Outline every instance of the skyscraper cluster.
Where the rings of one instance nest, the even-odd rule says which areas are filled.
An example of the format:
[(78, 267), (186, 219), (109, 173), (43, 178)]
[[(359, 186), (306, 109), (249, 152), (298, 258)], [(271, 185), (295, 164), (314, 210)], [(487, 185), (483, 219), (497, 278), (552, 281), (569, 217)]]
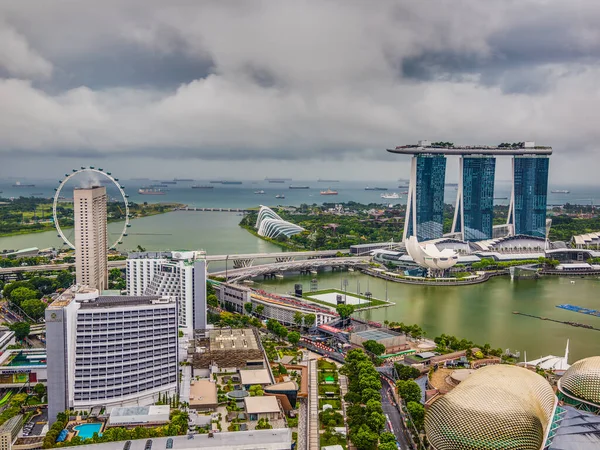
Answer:
[(534, 142), (523, 142), (515, 145), (489, 146), (464, 146), (458, 147), (448, 143), (432, 144), (428, 141), (419, 141), (418, 145), (407, 145), (388, 150), (393, 153), (413, 155), (403, 240), (415, 235), (420, 242), (440, 238), (444, 235), (444, 199), (447, 155), (456, 155), (460, 157), (460, 174), (452, 229), (452, 233), (459, 233), (463, 241), (479, 241), (493, 238), (494, 200), (494, 191), (496, 156), (512, 156), (512, 187), (507, 224), (514, 234), (541, 237), (546, 237), (546, 216), (549, 158), (552, 152), (551, 147), (536, 146)]

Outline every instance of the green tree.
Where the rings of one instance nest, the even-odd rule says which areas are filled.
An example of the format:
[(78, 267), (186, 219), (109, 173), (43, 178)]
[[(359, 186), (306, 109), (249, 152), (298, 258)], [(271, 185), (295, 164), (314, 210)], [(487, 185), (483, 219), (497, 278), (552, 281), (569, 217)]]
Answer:
[(15, 333), (15, 338), (18, 340), (22, 340), (26, 338), (29, 334), (30, 332), (30, 326), (28, 323), (24, 322), (16, 322), (9, 325), (9, 329)]
[(336, 312), (339, 314), (340, 318), (344, 320), (349, 318), (353, 313), (355, 309), (356, 308), (352, 305), (348, 305), (342, 304), (343, 305), (338, 305), (336, 308)]
[(253, 308), (253, 304), (250, 302), (248, 302), (244, 304), (244, 308), (247, 313), (248, 314), (252, 314)]
[(311, 313), (304, 316), (304, 323), (305, 327), (309, 328), (313, 326), (315, 326), (314, 325), (316, 321), (316, 315)]
[(417, 368), (407, 365), (395, 363), (395, 367), (399, 380), (405, 380), (414, 379), (420, 376), (420, 372)]
[(256, 314), (261, 317), (264, 310), (264, 305), (260, 304), (256, 306)]
[(374, 340), (368, 340), (364, 342), (363, 343), (363, 347), (368, 351), (372, 353), (377, 356), (381, 355), (381, 354), (385, 353), (386, 347), (385, 349), (385, 345), (381, 344)]
[(262, 396), (264, 395), (264, 391), (260, 385), (253, 385), (249, 387), (248, 392), (249, 392), (251, 396)]
[(293, 317), (294, 322), (298, 327), (302, 326), (304, 316), (300, 311), (296, 311), (294, 314), (294, 319)]
[(397, 447), (395, 443), (396, 442), (392, 443), (386, 442), (388, 443), (382, 443), (378, 446), (378, 450), (397, 450)]
[(110, 269), (109, 274), (109, 280), (114, 282), (119, 280), (123, 278), (121, 270), (117, 268), (112, 268), (114, 269)]
[(379, 442), (382, 444), (386, 443), (390, 443), (395, 444), (396, 440), (396, 438), (394, 434), (386, 431), (380, 434)]
[(40, 296), (37, 291), (26, 287), (19, 287), (15, 289), (10, 293), (10, 301), (18, 306), (22, 306), (21, 305), (24, 301), (32, 299), (38, 299)]
[(33, 388), (34, 392), (41, 398), (46, 392), (46, 387), (41, 383), (37, 383)]
[(36, 299), (28, 299), (30, 300), (25, 300), (21, 303), (21, 307), (24, 312), (30, 317), (35, 320), (37, 320), (43, 317), (47, 305), (43, 301)]
[(293, 332), (289, 332), (287, 336), (288, 341), (295, 346), (297, 345), (301, 337), (300, 333), (299, 333), (295, 331), (291, 331)]
[(217, 296), (214, 294), (211, 294), (207, 295), (207, 305), (213, 307), (218, 307), (219, 305)]
[(411, 380), (397, 380), (396, 384), (400, 397), (404, 399), (407, 403), (412, 401), (415, 402), (420, 402), (421, 398), (421, 390), (419, 386), (415, 381)]
[(412, 419), (413, 423), (418, 430), (423, 430), (424, 426), (425, 408), (420, 402), (410, 401), (407, 404), (407, 409)]
[(74, 280), (74, 276), (69, 272), (65, 270), (66, 271), (62, 271), (56, 276), (54, 284), (54, 288), (57, 289), (61, 288), (65, 289), (69, 287), (73, 284)]
[(355, 429), (350, 431), (350, 438), (353, 444), (360, 450), (370, 450), (376, 448), (377, 443), (380, 436), (374, 431), (366, 424), (364, 424), (359, 427)]

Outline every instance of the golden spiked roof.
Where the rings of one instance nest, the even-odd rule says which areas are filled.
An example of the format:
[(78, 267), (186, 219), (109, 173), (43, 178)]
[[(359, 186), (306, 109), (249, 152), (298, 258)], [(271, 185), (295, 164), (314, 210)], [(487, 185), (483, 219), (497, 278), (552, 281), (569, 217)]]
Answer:
[(428, 440), (435, 450), (539, 450), (543, 447), (548, 428), (552, 420), (557, 400), (551, 387), (544, 378), (529, 370), (514, 366), (504, 365), (486, 366), (474, 372), (449, 393), (433, 403), (425, 415), (425, 427)]

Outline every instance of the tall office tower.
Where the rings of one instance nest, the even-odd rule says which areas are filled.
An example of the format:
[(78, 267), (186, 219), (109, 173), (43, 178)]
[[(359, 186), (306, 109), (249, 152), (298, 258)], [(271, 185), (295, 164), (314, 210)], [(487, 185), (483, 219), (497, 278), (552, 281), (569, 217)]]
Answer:
[(107, 407), (151, 404), (158, 400), (158, 393), (177, 393), (178, 361), (178, 347), (177, 306), (173, 298), (153, 296), (100, 296), (96, 289), (76, 285), (64, 292), (46, 310), (47, 361), (48, 379), (53, 381), (48, 385), (49, 419), (51, 424), (55, 421), (57, 413), (70, 409), (79, 410), (89, 410), (94, 407)]
[(525, 156), (513, 156), (513, 183), (508, 222), (514, 225), (514, 233), (532, 236), (546, 237), (546, 217), (548, 182), (549, 160), (548, 156), (529, 155)]
[(464, 241), (475, 241), (493, 238), (493, 217), (494, 185), (496, 158), (487, 156), (461, 156), (459, 161), (460, 169), (460, 179), (458, 188), (456, 205), (452, 233), (460, 232)]
[(416, 235), (419, 241), (425, 241), (442, 237), (443, 233), (444, 194), (445, 182), (446, 156), (423, 153), (412, 157), (411, 174), (403, 238), (405, 242), (411, 235)]
[(183, 251), (181, 252), (153, 252), (131, 253), (127, 262), (127, 287), (129, 295), (152, 295), (171, 296), (175, 298), (178, 304), (179, 326), (190, 329), (206, 329), (206, 263), (203, 252)]
[(76, 279), (77, 283), (101, 291), (107, 289), (108, 285), (107, 254), (108, 249), (107, 230), (107, 201), (106, 188), (101, 186), (95, 186), (90, 188), (75, 188), (74, 193), (74, 216)]

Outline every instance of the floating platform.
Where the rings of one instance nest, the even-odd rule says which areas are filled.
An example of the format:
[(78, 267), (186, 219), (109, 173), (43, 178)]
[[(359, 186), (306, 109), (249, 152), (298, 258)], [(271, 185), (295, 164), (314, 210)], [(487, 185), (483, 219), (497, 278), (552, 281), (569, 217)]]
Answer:
[(574, 305), (568, 304), (560, 304), (562, 305), (558, 305), (555, 307), (575, 312), (600, 317), (600, 311), (598, 310), (590, 309)]

